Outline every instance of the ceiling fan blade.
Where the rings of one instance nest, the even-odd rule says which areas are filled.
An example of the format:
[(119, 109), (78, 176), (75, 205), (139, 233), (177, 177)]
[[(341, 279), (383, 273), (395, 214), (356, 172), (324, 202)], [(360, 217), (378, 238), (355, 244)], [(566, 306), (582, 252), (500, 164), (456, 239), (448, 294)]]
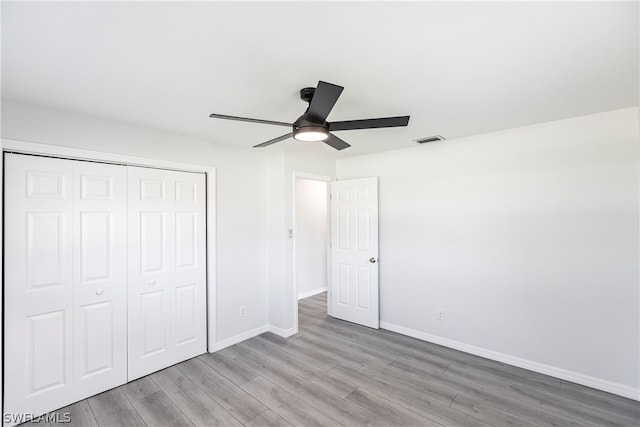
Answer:
[(329, 145), (337, 150), (341, 150), (349, 147), (352, 146), (341, 139), (332, 134), (329, 134), (329, 137), (325, 140), (323, 142)]
[(343, 90), (344, 88), (327, 82), (319, 81), (309, 106), (307, 113), (307, 119), (317, 123), (324, 123), (327, 117), (331, 111)]
[(396, 127), (407, 126), (409, 121), (410, 116), (400, 116), (396, 117), (393, 117), (357, 120), (343, 121), (333, 122), (329, 123), (329, 127), (330, 131), (354, 130), (359, 129), (366, 129), (390, 127)]
[(252, 148), (263, 147), (282, 141), (292, 137), (292, 133), (288, 133), (288, 134), (283, 135), (273, 139), (257, 145), (253, 146), (254, 147)]
[(249, 118), (234, 116), (218, 114), (213, 113), (208, 117), (215, 118), (231, 120), (250, 122), (254, 123), (267, 124), (274, 125), (287, 126), (291, 127), (293, 124), (289, 123), (274, 121), (258, 119)]

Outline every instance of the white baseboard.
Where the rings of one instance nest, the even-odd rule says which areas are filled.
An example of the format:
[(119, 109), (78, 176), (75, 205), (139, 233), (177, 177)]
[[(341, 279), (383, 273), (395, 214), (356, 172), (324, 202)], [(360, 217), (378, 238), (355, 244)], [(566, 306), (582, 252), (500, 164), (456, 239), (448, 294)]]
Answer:
[(284, 329), (276, 327), (272, 325), (268, 325), (268, 331), (280, 336), (284, 338), (287, 338), (291, 336), (296, 334), (298, 331), (296, 328)]
[(215, 352), (243, 341), (254, 337), (268, 331), (269, 329), (269, 325), (264, 325), (223, 340), (215, 343), (212, 350), (209, 352)]
[(242, 333), (232, 337), (220, 341), (215, 344), (210, 352), (212, 353), (241, 342), (259, 335), (266, 332), (271, 332), (284, 338), (290, 337), (298, 332), (296, 328), (284, 329), (267, 324)]
[(298, 300), (299, 300), (313, 296), (323, 292), (325, 292), (327, 291), (327, 287), (324, 287), (303, 293), (298, 295)]
[(552, 366), (536, 362), (464, 343), (386, 322), (380, 321), (380, 327), (387, 330), (464, 352), (529, 370), (535, 372), (544, 374), (593, 388), (639, 401), (640, 399), (640, 390), (621, 384)]

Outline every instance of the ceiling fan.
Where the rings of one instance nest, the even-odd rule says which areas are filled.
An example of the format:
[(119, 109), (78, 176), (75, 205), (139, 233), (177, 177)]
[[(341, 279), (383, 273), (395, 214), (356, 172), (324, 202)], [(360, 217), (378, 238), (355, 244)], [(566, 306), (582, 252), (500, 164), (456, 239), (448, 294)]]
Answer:
[(254, 146), (254, 148), (267, 146), (287, 139), (291, 137), (300, 141), (322, 141), (337, 150), (343, 150), (351, 145), (329, 132), (348, 130), (407, 126), (410, 116), (403, 116), (343, 121), (331, 122), (326, 121), (327, 117), (333, 108), (344, 88), (327, 82), (319, 81), (317, 88), (309, 87), (300, 90), (300, 96), (302, 100), (310, 104), (304, 113), (292, 123), (274, 121), (217, 114), (210, 114), (210, 118), (215, 118), (292, 127), (292, 131), (286, 134)]

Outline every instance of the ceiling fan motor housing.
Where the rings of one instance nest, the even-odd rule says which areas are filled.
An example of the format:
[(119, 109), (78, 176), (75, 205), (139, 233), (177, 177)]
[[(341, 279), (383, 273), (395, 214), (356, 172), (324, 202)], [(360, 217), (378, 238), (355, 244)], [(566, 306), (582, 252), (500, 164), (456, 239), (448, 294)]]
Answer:
[[(329, 125), (326, 121), (320, 122), (312, 121), (308, 119), (308, 113), (309, 107), (306, 112), (293, 123), (292, 135), (294, 139), (302, 141), (321, 141), (325, 139), (329, 136)], [(308, 87), (300, 89), (300, 98), (305, 102), (310, 104), (316, 91), (316, 87)]]
[(305, 87), (307, 88), (302, 88), (300, 91), (300, 98), (305, 102), (310, 103), (312, 99), (316, 89), (315, 87)]

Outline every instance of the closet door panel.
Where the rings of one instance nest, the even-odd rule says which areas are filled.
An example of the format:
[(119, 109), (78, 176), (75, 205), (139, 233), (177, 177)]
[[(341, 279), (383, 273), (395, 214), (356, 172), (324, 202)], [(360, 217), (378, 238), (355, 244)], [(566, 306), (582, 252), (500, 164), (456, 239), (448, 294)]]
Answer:
[(73, 399), (72, 374), (72, 249), (72, 169), (69, 161), (12, 154), (5, 154), (5, 243), (5, 274), (4, 281), (5, 315), (5, 413), (16, 414), (54, 409)]
[(205, 204), (204, 175), (146, 168), (128, 167), (129, 241), (130, 254), (129, 273), (129, 381), (203, 353), (206, 348), (206, 319)]
[(179, 172), (174, 183), (175, 189), (175, 207), (176, 249), (174, 261), (174, 267), (176, 326), (176, 347), (184, 359), (197, 348), (199, 352), (204, 352), (206, 348), (206, 247), (205, 188), (204, 175), (200, 175)]
[(84, 396), (89, 396), (125, 383), (127, 378), (127, 299), (126, 194), (126, 167), (122, 166), (85, 162), (73, 162), (74, 186), (74, 261), (73, 266), (74, 288), (74, 380)]

